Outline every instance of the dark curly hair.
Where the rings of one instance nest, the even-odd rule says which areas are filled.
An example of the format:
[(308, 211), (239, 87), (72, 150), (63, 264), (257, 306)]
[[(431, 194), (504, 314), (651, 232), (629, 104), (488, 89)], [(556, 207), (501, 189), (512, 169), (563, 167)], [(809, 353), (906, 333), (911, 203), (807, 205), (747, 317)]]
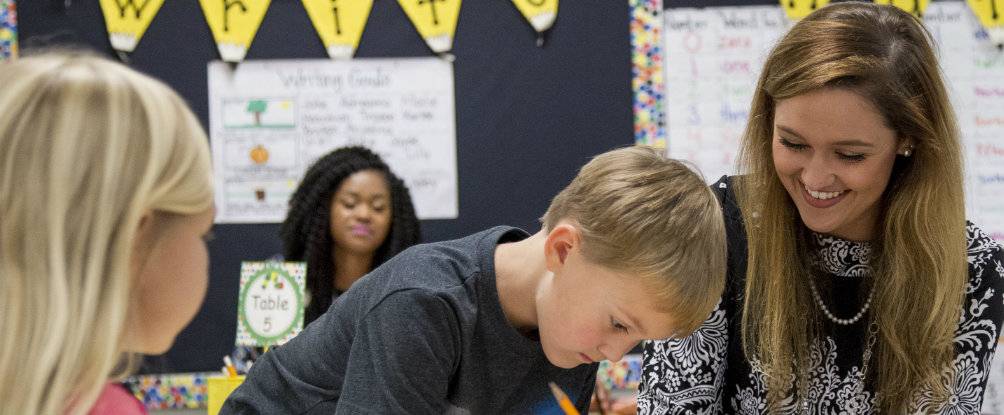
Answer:
[(336, 149), (316, 161), (307, 171), (299, 186), (290, 199), (288, 214), (280, 230), (286, 261), (306, 261), (308, 274), (306, 285), (311, 298), (305, 312), (305, 324), (311, 322), (325, 312), (331, 304), (335, 291), (331, 278), (335, 271), (331, 252), (334, 242), (330, 230), (330, 218), (331, 198), (343, 181), (352, 174), (364, 170), (376, 170), (382, 172), (387, 181), (390, 192), (392, 217), (388, 236), (375, 252), (372, 267), (376, 267), (403, 250), (421, 241), (420, 228), (409, 192), (403, 181), (391, 172), (389, 168), (377, 154), (364, 147), (353, 146)]

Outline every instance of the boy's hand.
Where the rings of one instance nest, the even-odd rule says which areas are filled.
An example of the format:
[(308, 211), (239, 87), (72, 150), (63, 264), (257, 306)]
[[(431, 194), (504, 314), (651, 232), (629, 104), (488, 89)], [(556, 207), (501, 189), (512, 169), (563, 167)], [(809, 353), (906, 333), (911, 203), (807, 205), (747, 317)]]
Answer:
[(589, 413), (608, 415), (633, 415), (637, 413), (637, 397), (635, 393), (628, 397), (613, 398), (610, 391), (597, 379), (593, 397), (590, 403)]
[(637, 414), (637, 395), (631, 395), (633, 396), (615, 399), (611, 406), (611, 410), (605, 413), (619, 415)]

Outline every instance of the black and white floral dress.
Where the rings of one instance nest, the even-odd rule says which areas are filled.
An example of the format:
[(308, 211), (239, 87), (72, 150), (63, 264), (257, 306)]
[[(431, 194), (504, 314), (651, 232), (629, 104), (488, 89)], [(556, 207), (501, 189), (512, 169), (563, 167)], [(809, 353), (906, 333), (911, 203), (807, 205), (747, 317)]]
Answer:
[[(685, 339), (647, 342), (644, 347), (644, 366), (638, 398), (639, 414), (761, 414), (767, 412), (766, 379), (755, 358), (747, 360), (742, 351), (739, 330), (746, 263), (746, 244), (741, 215), (726, 176), (714, 186), (720, 198), (729, 235), (729, 263), (728, 282), (723, 299), (700, 329)], [(910, 404), (912, 413), (979, 414), (989, 369), (1000, 331), (1004, 308), (1004, 249), (972, 224), (967, 224), (969, 276), (963, 313), (955, 337), (956, 355), (952, 367), (945, 370), (942, 377), (953, 394), (946, 404), (934, 403), (929, 393), (920, 390)], [(781, 403), (781, 414), (861, 414), (876, 412), (875, 394), (864, 374), (867, 370), (862, 356), (871, 349), (866, 345), (873, 329), (866, 317), (850, 325), (838, 325), (823, 317), (825, 337), (814, 342), (810, 352), (810, 378), (805, 399), (788, 398)], [(813, 262), (835, 292), (856, 293), (868, 274), (869, 245), (816, 234), (814, 238), (816, 250)], [(838, 317), (850, 317), (863, 307), (864, 299), (856, 295), (824, 296), (826, 305)]]

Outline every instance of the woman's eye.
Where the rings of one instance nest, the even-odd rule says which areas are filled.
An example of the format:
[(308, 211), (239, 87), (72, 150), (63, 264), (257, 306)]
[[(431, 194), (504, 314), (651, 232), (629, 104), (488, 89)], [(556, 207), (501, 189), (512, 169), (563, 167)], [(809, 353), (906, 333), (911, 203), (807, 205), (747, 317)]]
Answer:
[(843, 153), (837, 152), (838, 157), (844, 160), (852, 162), (859, 162), (865, 160), (865, 154), (853, 154)]
[(780, 138), (779, 141), (782, 145), (790, 149), (795, 150), (801, 150), (807, 147), (806, 145), (801, 144), (797, 144), (784, 138)]

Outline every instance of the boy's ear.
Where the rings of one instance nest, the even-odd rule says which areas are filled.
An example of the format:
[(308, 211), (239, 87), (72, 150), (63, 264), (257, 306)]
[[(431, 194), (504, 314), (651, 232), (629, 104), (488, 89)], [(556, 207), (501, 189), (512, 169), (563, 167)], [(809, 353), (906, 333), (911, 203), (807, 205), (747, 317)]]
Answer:
[(545, 254), (546, 266), (549, 271), (554, 272), (565, 264), (571, 251), (578, 248), (580, 243), (580, 235), (578, 229), (574, 226), (567, 223), (561, 223), (548, 233), (545, 243)]

